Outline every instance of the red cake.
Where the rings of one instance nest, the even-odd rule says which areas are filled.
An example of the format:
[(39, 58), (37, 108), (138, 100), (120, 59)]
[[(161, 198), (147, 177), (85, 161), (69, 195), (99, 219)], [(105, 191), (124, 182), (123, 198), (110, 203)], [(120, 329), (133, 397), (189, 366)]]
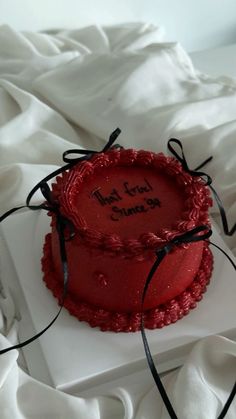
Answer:
[[(71, 240), (66, 242), (69, 275), (68, 284), (68, 292), (64, 306), (81, 321), (86, 321), (93, 327), (98, 326), (103, 330), (122, 331), (126, 332), (140, 330), (142, 292), (149, 272), (156, 258), (156, 251), (175, 237), (200, 225), (209, 225), (208, 211), (211, 201), (208, 188), (200, 177), (193, 177), (185, 171), (176, 159), (152, 152), (120, 149), (112, 149), (104, 153), (95, 154), (90, 160), (84, 160), (57, 178), (52, 188), (53, 199), (59, 204), (60, 212), (73, 223), (76, 235)], [(201, 298), (211, 275), (212, 267), (212, 256), (206, 241), (198, 242), (176, 246), (164, 259), (155, 273), (149, 286), (144, 303), (144, 322), (146, 328), (159, 328), (174, 322), (190, 311)], [(56, 298), (60, 299), (63, 291), (63, 277), (55, 214), (50, 214), (52, 230), (46, 237), (42, 262), (45, 282)]]

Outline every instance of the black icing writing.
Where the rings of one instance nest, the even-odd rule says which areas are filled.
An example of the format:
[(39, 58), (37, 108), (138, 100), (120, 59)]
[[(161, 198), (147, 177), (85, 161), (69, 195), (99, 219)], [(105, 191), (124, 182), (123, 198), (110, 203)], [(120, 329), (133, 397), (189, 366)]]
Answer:
[(142, 204), (137, 205), (133, 207), (125, 208), (124, 207), (120, 208), (116, 206), (112, 206), (112, 213), (110, 217), (112, 221), (119, 221), (121, 218), (139, 214), (139, 213), (143, 213), (148, 211), (148, 210), (156, 208), (161, 206), (160, 200), (157, 198), (146, 198), (145, 201), (147, 205)]
[(156, 206), (161, 207), (161, 204), (159, 199), (157, 198), (145, 198), (146, 203), (150, 206), (150, 209), (154, 209)]
[(109, 194), (105, 196), (101, 191), (101, 188), (96, 188), (90, 195), (97, 199), (101, 206), (110, 205), (111, 205), (115, 202), (120, 201), (123, 199), (122, 194), (126, 194), (130, 196), (130, 197), (134, 197), (140, 194), (147, 193), (153, 191), (153, 188), (147, 179), (144, 178), (143, 182), (142, 184), (132, 185), (127, 181), (126, 180), (123, 184), (123, 190), (121, 193), (115, 188), (113, 188)]
[(144, 205), (136, 205), (135, 207), (125, 208), (118, 208), (117, 206), (113, 206), (112, 209), (113, 212), (110, 217), (113, 221), (118, 221), (124, 216), (128, 216), (135, 215), (135, 214), (147, 212), (147, 207), (146, 209)]
[(153, 191), (153, 187), (145, 177), (142, 182), (138, 184), (134, 185), (127, 181), (123, 182), (123, 189), (121, 192), (114, 188), (106, 195), (101, 191), (101, 187), (98, 187), (91, 192), (91, 196), (97, 200), (101, 206), (112, 206), (111, 209), (112, 213), (111, 213), (110, 217), (112, 221), (118, 221), (122, 218), (132, 216), (149, 211), (161, 206), (160, 200), (156, 197), (143, 197), (143, 202), (139, 203), (139, 202), (129, 207), (124, 207), (114, 206), (114, 204), (123, 200), (123, 198), (125, 202), (125, 194), (132, 198), (136, 198), (140, 197), (140, 195), (149, 193)]
[(98, 188), (96, 191), (92, 192), (92, 194), (98, 201), (102, 206), (114, 204), (112, 203), (122, 200), (122, 198), (119, 194), (117, 190), (114, 187), (113, 189), (109, 195), (107, 196), (102, 195)]
[(123, 183), (124, 187), (124, 192), (130, 196), (133, 197), (137, 195), (137, 194), (141, 194), (147, 192), (153, 191), (153, 189), (151, 185), (148, 181), (148, 180), (144, 178), (144, 184), (140, 185), (133, 186), (131, 187), (127, 181)]

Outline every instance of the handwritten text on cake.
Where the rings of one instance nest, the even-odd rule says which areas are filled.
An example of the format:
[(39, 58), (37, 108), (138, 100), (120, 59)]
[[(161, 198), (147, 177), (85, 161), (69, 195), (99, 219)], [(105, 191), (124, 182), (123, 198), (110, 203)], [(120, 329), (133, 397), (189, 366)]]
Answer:
[(115, 205), (114, 204), (123, 200), (125, 194), (131, 197), (141, 197), (141, 195), (152, 192), (153, 188), (147, 179), (144, 178), (143, 183), (135, 185), (131, 185), (130, 182), (125, 181), (123, 184), (123, 190), (119, 191), (114, 187), (108, 195), (103, 195), (99, 187), (92, 192), (92, 196), (97, 199), (101, 206), (111, 206), (112, 213), (110, 216), (111, 220), (115, 221), (119, 221), (123, 217), (139, 214), (137, 213), (144, 213), (151, 209), (161, 206), (160, 200), (156, 197), (148, 198), (143, 196), (143, 202), (131, 207), (126, 208)]

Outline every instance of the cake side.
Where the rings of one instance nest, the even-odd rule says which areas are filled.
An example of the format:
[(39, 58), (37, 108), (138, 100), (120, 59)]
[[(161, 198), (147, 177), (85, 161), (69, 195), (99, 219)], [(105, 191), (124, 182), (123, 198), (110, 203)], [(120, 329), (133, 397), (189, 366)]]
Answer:
[[(206, 241), (203, 247), (203, 253), (201, 263), (197, 273), (190, 285), (181, 293), (177, 297), (170, 300), (163, 304), (157, 306), (153, 309), (145, 310), (143, 314), (144, 324), (145, 328), (152, 329), (161, 328), (177, 321), (189, 313), (190, 310), (195, 308), (205, 292), (210, 279), (213, 267), (213, 256)], [(92, 327), (99, 327), (102, 331), (125, 332), (135, 332), (140, 330), (141, 326), (141, 312), (134, 311), (126, 313), (125, 312), (109, 311), (80, 300), (77, 295), (68, 291), (64, 305), (70, 314), (78, 318), (78, 320), (87, 322)], [(52, 235), (48, 234), (45, 239), (44, 250), (44, 255), (42, 259), (42, 266), (44, 274), (43, 278), (47, 286), (52, 292), (55, 298), (60, 302), (63, 291), (63, 283), (58, 280), (58, 275), (55, 271), (52, 254), (51, 239)]]
[[(93, 305), (110, 311), (125, 312), (140, 311), (142, 294), (148, 274), (156, 258), (154, 254), (150, 254), (140, 260), (138, 257), (127, 258), (120, 256), (116, 256), (92, 249), (80, 242), (77, 237), (76, 244), (72, 241), (67, 243), (67, 254), (69, 270), (69, 278), (68, 289), (71, 294), (75, 295), (81, 300)], [(202, 258), (203, 246), (203, 242), (199, 242), (190, 244), (187, 249), (183, 247), (177, 248), (164, 259), (155, 274), (151, 282), (145, 299), (144, 306), (145, 310), (153, 308), (175, 297), (183, 291), (190, 285), (198, 271)], [(62, 285), (63, 279), (61, 266), (59, 242), (57, 234), (53, 227), (52, 234), (52, 258), (58, 279)]]

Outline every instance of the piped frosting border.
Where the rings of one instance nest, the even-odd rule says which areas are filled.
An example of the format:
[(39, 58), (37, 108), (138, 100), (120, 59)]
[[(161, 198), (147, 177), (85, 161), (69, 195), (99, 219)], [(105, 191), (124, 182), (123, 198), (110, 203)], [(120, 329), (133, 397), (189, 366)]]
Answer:
[[(56, 178), (56, 183), (52, 184), (52, 189), (54, 198), (59, 204), (61, 213), (66, 217), (72, 221), (78, 234), (77, 237), (90, 247), (97, 248), (110, 254), (132, 257), (138, 256), (148, 251), (157, 249), (176, 236), (194, 228), (195, 227), (202, 224), (209, 224), (208, 209), (212, 204), (209, 188), (204, 183), (201, 177), (193, 177), (185, 171), (182, 166), (175, 158), (166, 156), (161, 153), (154, 153), (149, 151), (129, 149), (112, 149), (105, 153), (100, 153), (93, 155), (91, 159), (83, 161), (69, 171), (64, 173)], [(158, 233), (152, 232), (147, 232), (136, 238), (123, 239), (118, 235), (113, 233), (108, 234), (90, 227), (87, 223), (84, 217), (79, 214), (76, 205), (76, 199), (84, 182), (98, 171), (104, 170), (108, 167), (125, 166), (147, 167), (167, 175), (172, 178), (174, 182), (183, 188), (183, 193), (186, 197), (185, 204), (181, 219), (176, 221), (173, 225), (171, 229), (161, 229)], [(55, 221), (55, 217), (52, 213), (52, 225)]]

